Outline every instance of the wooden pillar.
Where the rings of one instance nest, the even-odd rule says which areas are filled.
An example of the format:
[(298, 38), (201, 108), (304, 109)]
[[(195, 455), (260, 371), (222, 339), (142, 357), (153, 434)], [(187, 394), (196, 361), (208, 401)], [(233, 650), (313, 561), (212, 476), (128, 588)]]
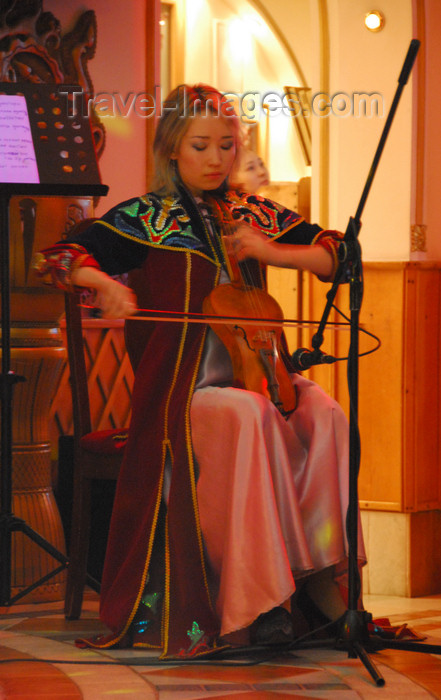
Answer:
[[(29, 327), (13, 328), (11, 338), (11, 369), (18, 375), (25, 377), (25, 381), (17, 384), (14, 390), (12, 426), (13, 436), (12, 465), (12, 512), (63, 554), (65, 550), (64, 534), (53, 490), (51, 467), (51, 448), (48, 416), (52, 398), (66, 355), (59, 330), (55, 328), (39, 327)], [(17, 532), (12, 534), (11, 577), (11, 599), (56, 568), (60, 564), (27, 535)], [(63, 571), (23, 597), (23, 602), (39, 602), (62, 599), (64, 595), (65, 572)]]

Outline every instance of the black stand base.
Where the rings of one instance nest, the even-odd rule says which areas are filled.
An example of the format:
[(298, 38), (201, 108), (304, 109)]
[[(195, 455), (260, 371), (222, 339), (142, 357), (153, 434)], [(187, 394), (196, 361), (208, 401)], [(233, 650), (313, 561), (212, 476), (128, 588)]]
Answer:
[[(369, 634), (368, 625), (372, 620), (372, 614), (364, 610), (347, 610), (342, 617), (339, 629), (335, 637), (330, 637), (325, 639), (312, 637), (308, 640), (308, 635), (296, 641), (289, 647), (290, 651), (313, 648), (327, 648), (347, 652), (349, 658), (353, 659), (358, 658), (363, 664), (377, 687), (383, 687), (386, 682), (369, 654), (383, 651), (388, 649), (441, 655), (441, 645), (423, 641), (411, 640), (387, 639), (380, 636)], [(328, 623), (333, 627), (338, 623)], [(322, 632), (327, 628), (320, 628)], [(315, 635), (313, 630), (310, 635)]]
[[(12, 514), (0, 516), (0, 547), (1, 555), (0, 596), (0, 606), (9, 606), (14, 604), (29, 593), (37, 588), (51, 578), (57, 575), (67, 567), (68, 563), (68, 558), (60, 552), (49, 542), (35, 531), (24, 521)], [(11, 560), (11, 536), (13, 532), (20, 532), (28, 537), (58, 561), (61, 565), (12, 597), (10, 596)]]
[(375, 665), (367, 653), (365, 648), (369, 643), (369, 637), (367, 628), (367, 624), (372, 618), (371, 614), (365, 611), (355, 610), (347, 610), (344, 617), (342, 627), (342, 643), (347, 650), (349, 658), (359, 658), (371, 676), (376, 685), (379, 687), (385, 686), (385, 681)]

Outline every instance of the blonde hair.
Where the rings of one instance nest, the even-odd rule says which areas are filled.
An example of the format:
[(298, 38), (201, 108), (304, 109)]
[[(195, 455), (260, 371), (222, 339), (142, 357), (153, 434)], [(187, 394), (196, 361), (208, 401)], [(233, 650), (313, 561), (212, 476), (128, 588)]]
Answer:
[(157, 126), (153, 146), (153, 150), (155, 169), (152, 185), (152, 189), (164, 195), (175, 192), (179, 181), (176, 164), (171, 154), (178, 152), (183, 138), (190, 125), (190, 120), (196, 116), (210, 114), (231, 120), (236, 144), (239, 145), (240, 135), (239, 120), (230, 101), (216, 89), (203, 83), (192, 86), (183, 84), (174, 89), (163, 102), (162, 113)]

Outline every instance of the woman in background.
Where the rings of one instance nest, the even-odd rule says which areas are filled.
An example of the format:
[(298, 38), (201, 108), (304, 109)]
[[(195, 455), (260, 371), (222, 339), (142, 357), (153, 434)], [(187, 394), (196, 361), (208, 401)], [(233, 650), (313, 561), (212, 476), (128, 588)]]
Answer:
[(241, 148), (238, 153), (229, 178), (230, 186), (253, 194), (258, 192), (259, 188), (269, 185), (270, 182), (268, 169), (260, 156), (249, 148)]

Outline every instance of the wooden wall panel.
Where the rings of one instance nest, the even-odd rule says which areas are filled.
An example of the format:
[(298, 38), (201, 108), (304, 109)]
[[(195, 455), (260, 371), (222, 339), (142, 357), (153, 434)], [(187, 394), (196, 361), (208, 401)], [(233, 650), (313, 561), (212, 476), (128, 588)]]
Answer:
[(406, 321), (405, 325), (403, 362), (404, 368), (404, 405), (403, 428), (404, 464), (404, 510), (409, 511), (433, 510), (440, 507), (441, 501), (440, 448), (440, 382), (441, 274), (441, 264), (426, 264), (410, 263), (406, 266), (405, 285)]
[[(364, 266), (364, 295), (361, 314), (361, 325), (381, 339), (381, 347), (377, 352), (360, 359), (359, 415), (362, 449), (361, 466), (359, 480), (359, 496), (362, 507), (384, 510), (401, 511), (403, 506), (402, 484), (403, 480), (402, 427), (403, 398), (402, 391), (403, 320), (404, 316), (403, 283), (404, 263), (376, 264), (371, 263)], [(371, 339), (360, 342), (362, 347), (372, 346)]]
[[(362, 328), (380, 337), (382, 345), (375, 353), (360, 357), (358, 365), (358, 406), (361, 447), (361, 461), (359, 477), (359, 496), (362, 507), (398, 511), (402, 509), (402, 447), (401, 438), (402, 382), (401, 367), (403, 300), (402, 288), (403, 264), (398, 263), (386, 266), (373, 264), (364, 266), (364, 289), (360, 315), (359, 353), (367, 352), (375, 347), (376, 341), (363, 333)], [(349, 400), (347, 370), (347, 361), (343, 360), (334, 364), (312, 368), (304, 374), (317, 382), (341, 404), (349, 420)], [(330, 287), (309, 276), (305, 289), (304, 312), (311, 319), (321, 319), (326, 302), (326, 295)], [(348, 326), (341, 325), (336, 327), (326, 326), (321, 350), (336, 357), (347, 358), (350, 347), (350, 331)], [(349, 284), (341, 285), (334, 304), (350, 319)], [(332, 309), (328, 319), (335, 322), (344, 321), (340, 314)], [(311, 347), (312, 336), (316, 327), (307, 332), (306, 346)]]
[[(382, 344), (378, 351), (359, 359), (359, 419), (361, 442), (361, 465), (359, 477), (359, 493), (361, 508), (406, 512), (417, 512), (441, 507), (440, 447), (439, 430), (441, 411), (440, 403), (441, 383), (439, 370), (441, 313), (441, 273), (439, 264), (392, 262), (390, 263), (364, 263), (364, 292), (359, 325), (380, 337)], [(314, 368), (309, 374), (337, 399), (347, 411), (346, 379), (343, 375), (342, 366), (333, 365), (328, 368)], [(337, 332), (333, 354), (343, 354), (345, 332)], [(360, 333), (360, 352), (373, 347), (373, 341)], [(348, 309), (348, 301), (344, 298), (341, 308)], [(328, 374), (334, 373), (333, 380)]]
[[(441, 381), (439, 364), (441, 348), (441, 264), (390, 262), (391, 263), (364, 263), (364, 290), (360, 318), (360, 353), (366, 352), (375, 346), (375, 341), (362, 333), (363, 328), (381, 338), (381, 349), (359, 359), (359, 396), (358, 403), (361, 444), (361, 464), (359, 476), (359, 495), (361, 507), (366, 509), (402, 512), (416, 512), (441, 508), (441, 449), (439, 431), (441, 412)], [(291, 352), (302, 346), (309, 348), (317, 327), (306, 324), (307, 320), (320, 321), (326, 302), (326, 295), (330, 287), (303, 273), (301, 287), (294, 271), (271, 272), (271, 290), (281, 303), (287, 316), (299, 307), (299, 317), (304, 323), (295, 331), (288, 331)], [(347, 361), (315, 367), (303, 373), (318, 383), (341, 404), (349, 418), (349, 400), (347, 384)], [(323, 351), (336, 357), (347, 357), (351, 335), (347, 328), (327, 325), (324, 332)], [(348, 284), (339, 288), (335, 304), (350, 317)], [(340, 317), (332, 309), (329, 321), (338, 321)]]

